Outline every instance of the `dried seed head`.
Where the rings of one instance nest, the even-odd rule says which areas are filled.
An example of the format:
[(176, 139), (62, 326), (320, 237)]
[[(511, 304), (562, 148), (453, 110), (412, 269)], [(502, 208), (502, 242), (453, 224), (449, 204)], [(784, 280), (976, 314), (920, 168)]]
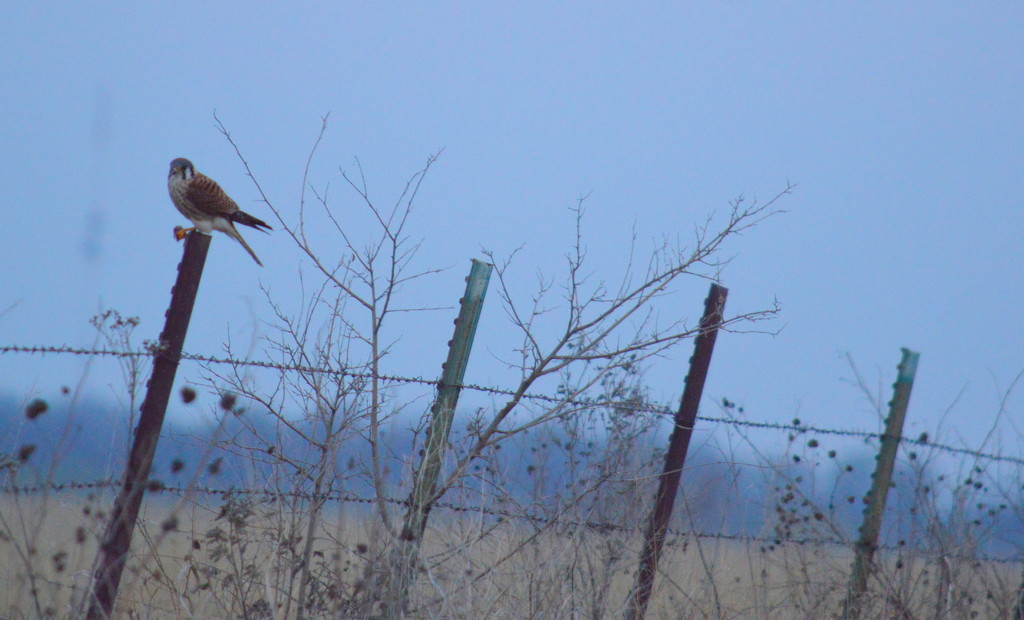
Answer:
[(234, 394), (229, 392), (226, 392), (221, 395), (220, 404), (219, 402), (221, 408), (226, 411), (230, 411), (235, 405), (237, 398)]
[(30, 402), (26, 407), (25, 414), (28, 419), (35, 419), (40, 416), (48, 410), (48, 404), (46, 401), (37, 398)]
[(27, 444), (20, 447), (18, 454), (18, 460), (23, 463), (27, 462), (32, 455), (35, 451), (37, 446), (34, 444)]

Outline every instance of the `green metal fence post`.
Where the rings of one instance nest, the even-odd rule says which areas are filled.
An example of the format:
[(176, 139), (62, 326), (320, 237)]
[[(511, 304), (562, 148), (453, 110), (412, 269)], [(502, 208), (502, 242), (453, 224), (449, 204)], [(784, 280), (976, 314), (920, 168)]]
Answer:
[(459, 395), (493, 266), (474, 259), (464, 295), (460, 301), (461, 307), (443, 370), (426, 437), (422, 460), (415, 474), (413, 487), (399, 542), (394, 571), (390, 577), (385, 611), (386, 617), (397, 618), (402, 616), (409, 588), (415, 579), (418, 551), (431, 507), (436, 499), (436, 488)]
[(919, 360), (919, 354), (903, 347), (901, 361), (898, 367), (898, 376), (894, 386), (894, 394), (890, 403), (890, 411), (882, 438), (875, 471), (872, 475), (872, 485), (866, 498), (866, 507), (858, 541), (854, 547), (855, 556), (845, 606), (845, 618), (855, 619), (860, 617), (862, 600), (867, 588), (868, 575), (872, 568), (874, 551), (877, 547), (884, 511), (894, 469), (895, 460)]

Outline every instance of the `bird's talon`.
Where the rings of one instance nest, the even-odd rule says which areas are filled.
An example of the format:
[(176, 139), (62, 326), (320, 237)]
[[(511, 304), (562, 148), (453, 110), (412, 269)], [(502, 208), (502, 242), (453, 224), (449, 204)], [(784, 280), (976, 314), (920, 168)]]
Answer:
[(194, 227), (186, 228), (181, 226), (177, 226), (173, 229), (175, 240), (179, 241), (183, 240), (187, 235), (187, 234), (196, 229)]

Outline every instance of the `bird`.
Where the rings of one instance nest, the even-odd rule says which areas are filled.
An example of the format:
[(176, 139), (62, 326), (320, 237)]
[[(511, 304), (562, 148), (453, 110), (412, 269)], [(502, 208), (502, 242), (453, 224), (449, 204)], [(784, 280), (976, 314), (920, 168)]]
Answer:
[(215, 181), (196, 171), (192, 162), (184, 158), (177, 158), (171, 161), (168, 179), (168, 188), (171, 199), (178, 211), (192, 222), (193, 226), (189, 228), (176, 227), (174, 233), (177, 240), (183, 239), (189, 232), (196, 230), (208, 234), (215, 230), (221, 231), (240, 243), (244, 248), (262, 268), (262, 263), (237, 230), (234, 224), (242, 224), (264, 232), (272, 230), (271, 226), (259, 219), (242, 211), (238, 206)]

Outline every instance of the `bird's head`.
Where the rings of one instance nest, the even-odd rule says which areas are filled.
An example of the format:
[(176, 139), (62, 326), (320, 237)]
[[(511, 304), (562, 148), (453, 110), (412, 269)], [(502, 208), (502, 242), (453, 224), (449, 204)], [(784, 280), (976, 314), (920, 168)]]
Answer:
[(179, 178), (187, 180), (193, 177), (195, 173), (193, 164), (188, 159), (182, 158), (175, 158), (170, 164), (169, 178), (179, 177)]

